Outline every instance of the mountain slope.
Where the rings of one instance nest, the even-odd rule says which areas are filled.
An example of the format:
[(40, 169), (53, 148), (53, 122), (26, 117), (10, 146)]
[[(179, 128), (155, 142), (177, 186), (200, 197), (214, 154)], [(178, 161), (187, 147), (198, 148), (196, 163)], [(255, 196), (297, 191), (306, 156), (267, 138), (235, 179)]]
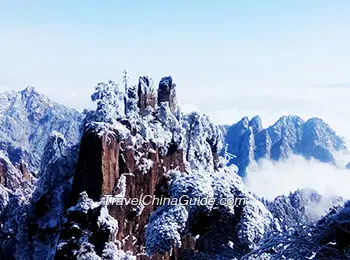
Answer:
[(246, 117), (231, 126), (227, 126), (220, 128), (223, 130), (226, 150), (222, 151), (222, 154), (226, 153), (232, 155), (229, 164), (234, 164), (238, 166), (240, 175), (245, 177), (247, 165), (256, 163), (259, 159), (264, 158), (279, 160), (287, 159), (294, 154), (303, 156), (307, 159), (313, 158), (322, 162), (333, 163), (335, 160), (333, 154), (335, 151), (346, 150), (345, 141), (334, 132), (322, 119), (316, 118), (312, 118), (305, 122), (304, 120), (297, 116), (283, 116), (274, 124), (266, 129), (262, 127), (261, 119), (257, 116), (250, 120)]
[(12, 163), (17, 164), (23, 161), (33, 173), (38, 173), (40, 166), (40, 159), (43, 154), (44, 148), (52, 131), (57, 131), (64, 135), (67, 141), (73, 143), (78, 143), (80, 136), (80, 127), (83, 117), (83, 115), (77, 111), (58, 104), (52, 101), (35, 91), (33, 87), (28, 87), (22, 91), (16, 92), (7, 92), (0, 95), (0, 148), (8, 157)]
[(49, 147), (53, 145), (48, 142), (53, 134), (63, 137), (59, 140), (66, 140), (68, 146), (79, 142), (80, 134), (80, 127), (83, 117), (77, 110), (67, 108), (52, 101), (35, 91), (34, 88), (29, 87), (21, 91), (17, 92), (13, 91), (0, 94), (0, 224), (3, 223), (3, 219), (18, 206), (29, 202), (37, 186), (39, 173), (44, 173), (50, 158), (55, 155), (52, 153), (61, 154), (61, 150), (53, 152)]

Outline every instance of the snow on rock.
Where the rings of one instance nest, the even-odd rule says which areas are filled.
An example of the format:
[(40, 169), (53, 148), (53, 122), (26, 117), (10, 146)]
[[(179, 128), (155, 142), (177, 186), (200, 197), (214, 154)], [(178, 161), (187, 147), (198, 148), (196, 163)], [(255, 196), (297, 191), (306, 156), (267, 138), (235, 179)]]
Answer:
[[(168, 173), (171, 179), (170, 184), (170, 198), (180, 198), (185, 195), (190, 200), (195, 199), (208, 198), (204, 204), (194, 204), (183, 202), (177, 205), (165, 205), (152, 214), (146, 233), (147, 241), (146, 243), (148, 255), (159, 254), (163, 254), (172, 248), (181, 246), (181, 240), (178, 239), (190, 233), (192, 236), (199, 235), (195, 250), (204, 253), (211, 254), (219, 251), (224, 255), (228, 254), (232, 257), (241, 256), (246, 252), (252, 251), (265, 233), (271, 230), (276, 226), (272, 216), (262, 203), (255, 198), (243, 183), (239, 176), (235, 173), (236, 167), (222, 169), (208, 173), (194, 171), (188, 174), (173, 172)], [(233, 248), (228, 251), (227, 246), (233, 243)], [(171, 227), (175, 227), (173, 232), (167, 231)], [(181, 221), (181, 227), (178, 221)]]
[(133, 256), (132, 252), (126, 252), (120, 249), (119, 248), (116, 244), (109, 242), (108, 243), (107, 242), (103, 251), (102, 258), (102, 259), (107, 260), (136, 260), (136, 256)]
[(185, 150), (186, 154), (186, 159), (191, 169), (200, 170), (208, 170), (212, 169), (217, 166), (217, 154), (222, 148), (222, 136), (220, 131), (218, 127), (212, 123), (206, 115), (197, 112), (193, 112), (183, 117), (182, 126), (186, 133), (184, 134), (186, 142)]
[(176, 92), (175, 87), (176, 89), (176, 85), (173, 80), (171, 76), (166, 76), (168, 77), (163, 77), (160, 81), (158, 89), (158, 106), (160, 106), (162, 102), (167, 102), (172, 113), (178, 118), (179, 118), (180, 114), (180, 109), (177, 101)]
[(164, 103), (161, 103), (157, 111), (157, 119), (162, 123), (162, 127), (166, 130), (171, 132), (172, 136), (171, 135), (172, 139), (171, 140), (175, 143), (180, 147), (181, 147), (183, 141), (182, 130), (180, 123), (180, 121), (171, 111), (169, 105), (170, 104), (166, 102), (162, 102)]
[(24, 165), (14, 165), (6, 155), (0, 150), (0, 184), (10, 191), (18, 196), (26, 197), (28, 199), (30, 198), (35, 186), (36, 178), (31, 175), (25, 167)]
[(260, 201), (254, 200), (252, 195), (247, 196), (247, 203), (242, 210), (240, 220), (237, 226), (239, 240), (242, 245), (248, 247), (249, 251), (255, 248), (257, 243), (262, 239), (265, 233), (273, 228), (275, 223), (271, 214), (264, 206)]
[[(129, 134), (133, 135), (136, 139), (136, 143), (142, 144), (146, 141), (152, 141), (159, 148), (162, 155), (164, 155), (175, 150), (186, 150), (186, 158), (189, 163), (189, 167), (198, 169), (199, 167), (209, 169), (217, 164), (217, 152), (220, 151), (222, 144), (222, 137), (220, 129), (212, 123), (207, 116), (196, 112), (182, 117), (177, 101), (175, 91), (175, 84), (170, 76), (162, 79), (159, 85), (158, 96), (158, 106), (156, 107), (155, 101), (156, 99), (151, 78), (145, 77), (140, 77), (137, 94), (134, 86), (125, 86), (125, 92), (121, 91), (120, 86), (114, 82), (104, 83), (100, 83), (96, 88), (96, 92), (92, 95), (92, 99), (97, 102), (97, 107), (96, 111), (90, 111), (85, 118), (85, 129), (99, 132), (101, 136), (107, 133), (112, 135), (115, 134), (119, 135), (119, 140), (126, 139)], [(131, 102), (135, 105), (138, 97), (138, 101), (139, 115), (136, 109), (132, 109), (134, 112), (125, 115), (120, 107)], [(117, 101), (123, 100), (122, 104)], [(126, 111), (130, 110), (126, 106)]]
[[(202, 205), (167, 205), (159, 207), (150, 217), (146, 231), (146, 251), (148, 255), (170, 253), (176, 248), (187, 246), (183, 241), (184, 236), (192, 234), (199, 236), (197, 249), (211, 253), (217, 248), (221, 253), (228, 247), (232, 248), (229, 253), (231, 257), (235, 254), (241, 255), (246, 251), (252, 250), (267, 230), (271, 229), (274, 224), (272, 217), (261, 202), (257, 200), (245, 186), (237, 173), (237, 167), (221, 168), (222, 164), (218, 154), (222, 147), (222, 133), (218, 126), (214, 125), (206, 115), (196, 112), (185, 115), (181, 114), (176, 98), (175, 85), (171, 77), (165, 77), (160, 81), (157, 100), (151, 87), (153, 82), (147, 77), (140, 77), (137, 91), (128, 84), (124, 84), (125, 92), (121, 91), (115, 83), (100, 85), (93, 97), (97, 104), (97, 111), (87, 113), (83, 142), (85, 142), (89, 132), (94, 132), (102, 139), (103, 155), (108, 157), (100, 159), (106, 166), (108, 160), (108, 170), (101, 172), (103, 186), (92, 198), (97, 200), (108, 191), (119, 190), (116, 178), (121, 178), (123, 172), (114, 171), (115, 165), (110, 163), (120, 161), (125, 172), (132, 172), (137, 182), (140, 177), (134, 171), (146, 176), (148, 172), (166, 175), (162, 176), (153, 176), (150, 184), (155, 185), (156, 194), (166, 194), (172, 198), (178, 198), (185, 195), (189, 198), (210, 199), (214, 203)], [(261, 130), (261, 122), (256, 118), (248, 128), (250, 132), (246, 139), (246, 146), (252, 146), (255, 141), (253, 134)], [(221, 199), (238, 196), (248, 200), (245, 205), (220, 204)], [(132, 216), (143, 219), (150, 208), (135, 209)], [(124, 248), (135, 248), (125, 243), (131, 235), (126, 236), (124, 227), (119, 224), (120, 235), (125, 236), (122, 242)], [(213, 236), (214, 231), (223, 232), (226, 224), (231, 230), (228, 235)], [(165, 174), (169, 169), (181, 168), (184, 161), (186, 165), (186, 172), (172, 171)], [(93, 244), (96, 254), (101, 255), (102, 246)], [(248, 152), (249, 161), (254, 160), (254, 150)], [(98, 182), (94, 182), (86, 189), (89, 195), (93, 187)], [(111, 147), (119, 153), (120, 160), (110, 151)], [(104, 145), (104, 141), (109, 134), (111, 145)], [(164, 179), (169, 178), (169, 184), (164, 184)], [(126, 214), (125, 209), (119, 209), (121, 214)], [(126, 114), (119, 107), (124, 105)], [(124, 100), (116, 106), (116, 100)], [(114, 209), (113, 214), (117, 219), (118, 215)], [(147, 191), (151, 187), (142, 185)], [(62, 240), (62, 247), (68, 241)], [(126, 183), (135, 183), (130, 179)], [(139, 109), (134, 109), (137, 102)], [(221, 248), (221, 244), (228, 245)], [(170, 165), (167, 159), (171, 158)], [(112, 178), (115, 182), (109, 182)], [(136, 252), (142, 253), (142, 249)]]
[(82, 192), (78, 200), (77, 205), (71, 207), (67, 210), (68, 214), (74, 214), (74, 212), (82, 212), (86, 214), (88, 211), (90, 209), (98, 207), (99, 205), (98, 203), (94, 203), (94, 201), (87, 196), (89, 195), (85, 192)]
[[(169, 102), (164, 102), (155, 110), (155, 95), (150, 78), (146, 77), (140, 77), (138, 90), (136, 91), (134, 86), (125, 86), (125, 94), (115, 82), (101, 83), (96, 87), (96, 91), (92, 96), (93, 101), (97, 101), (97, 107), (96, 111), (90, 111), (85, 118), (85, 129), (99, 132), (101, 136), (106, 134), (117, 134), (119, 140), (125, 139), (133, 132), (136, 139), (136, 143), (142, 144), (146, 141), (152, 141), (162, 150), (163, 154), (167, 153), (170, 143), (181, 143), (181, 128), (178, 120), (169, 108)], [(124, 103), (127, 115), (123, 113)]]
[[(95, 202), (89, 198), (86, 192), (82, 192), (76, 205), (70, 207), (67, 211), (67, 220), (65, 223), (58, 242), (57, 247), (56, 257), (61, 257), (65, 259), (115, 259), (113, 258), (107, 258), (113, 256), (113, 254), (118, 252), (117, 248), (112, 245), (111, 241), (116, 241), (116, 237), (118, 226), (117, 221), (109, 215), (108, 210), (101, 202)], [(120, 251), (118, 254), (122, 255)]]
[[(318, 118), (312, 118), (305, 122), (304, 120), (297, 116), (283, 116), (273, 125), (264, 130), (260, 118), (257, 116), (250, 120), (246, 117), (237, 123), (230, 126), (220, 127), (225, 136), (225, 143), (227, 146), (227, 152), (234, 155), (228, 163), (238, 165), (240, 176), (245, 176), (247, 167), (251, 164), (263, 158), (270, 158), (274, 160), (286, 159), (295, 154), (302, 155), (307, 159), (314, 158), (322, 162), (334, 162), (334, 152), (346, 149), (344, 140), (340, 137), (324, 122)], [(226, 151), (221, 151), (222, 155)]]
[(110, 232), (110, 237), (107, 239), (111, 241), (116, 241), (117, 239), (116, 234), (117, 236), (118, 228), (118, 221), (111, 216), (109, 214), (107, 207), (101, 207), (100, 216), (99, 214), (97, 222), (99, 230), (105, 230), (109, 232)]
[(2, 185), (0, 185), (0, 218), (2, 214), (6, 208), (8, 204), (9, 200), (9, 190), (7, 189)]
[[(204, 199), (214, 199), (214, 191), (212, 182), (213, 182), (212, 178), (207, 174), (202, 174), (198, 172), (193, 172), (190, 174), (181, 174), (174, 172), (168, 174), (173, 175), (174, 180), (171, 183), (169, 192), (171, 197), (180, 199), (183, 198), (187, 199), (187, 200), (191, 198), (195, 198), (199, 200)], [(209, 213), (212, 209), (213, 205), (209, 203), (202, 206), (192, 205), (187, 206), (190, 213), (189, 217), (193, 218), (197, 216), (196, 211), (201, 210)]]
[(127, 117), (131, 117), (139, 113), (139, 108), (137, 103), (138, 101), (137, 87), (135, 86), (127, 87), (126, 85), (126, 90), (125, 96), (126, 94), (125, 103), (125, 114)]
[(15, 209), (9, 208), (6, 221), (4, 223), (4, 227), (1, 231), (3, 235), (7, 236), (5, 240), (1, 241), (4, 245), (13, 243), (16, 250), (7, 248), (3, 254), (21, 259), (25, 256), (35, 259), (52, 257), (56, 251), (55, 247), (65, 216), (65, 205), (70, 189), (70, 180), (73, 175), (77, 156), (77, 148), (66, 146), (67, 142), (61, 134), (57, 132), (53, 132), (44, 151), (46, 155), (38, 183), (36, 189), (32, 188), (33, 196), (27, 196), (25, 200), (17, 196), (12, 198), (11, 206)]
[(76, 110), (67, 108), (52, 101), (35, 91), (34, 87), (29, 87), (24, 90), (17, 92), (7, 92), (1, 95), (0, 102), (0, 147), (7, 155), (11, 162), (14, 164), (22, 162), (27, 166), (32, 173), (36, 174), (39, 170), (40, 164), (40, 160), (43, 154), (45, 146), (49, 138), (50, 133), (55, 130), (63, 134), (66, 140), (71, 144), (75, 144), (79, 141), (80, 135), (80, 129), (83, 116)]
[(341, 197), (321, 195), (315, 191), (311, 189), (300, 189), (286, 196), (284, 195), (276, 197), (273, 201), (262, 200), (267, 208), (279, 222), (282, 228), (287, 228), (291, 226), (302, 225), (308, 225), (313, 224), (326, 214), (330, 208), (343, 203), (343, 199)]
[(298, 225), (282, 230), (274, 230), (266, 234), (257, 246), (257, 248), (245, 256), (243, 259), (258, 259), (261, 254), (268, 254), (270, 259), (349, 259), (350, 255), (349, 245), (350, 237), (349, 233), (350, 205), (349, 201), (345, 202), (343, 207), (339, 206), (332, 208), (328, 214), (315, 223), (306, 225)]
[(138, 100), (137, 104), (141, 115), (146, 115), (151, 113), (154, 112), (156, 105), (157, 102), (156, 91), (153, 84), (153, 80), (149, 77), (147, 76), (143, 76), (139, 78), (138, 89), (137, 93), (138, 95)]
[(124, 93), (122, 88), (114, 81), (111, 80), (106, 83), (102, 82), (98, 84), (95, 88), (95, 92), (91, 96), (92, 101), (97, 102), (97, 108), (94, 114), (94, 120), (98, 122), (104, 122), (113, 123), (119, 118), (123, 116), (125, 111), (125, 106)]
[[(4, 152), (0, 151), (0, 224), (6, 223), (7, 220), (11, 218), (14, 213), (16, 206), (27, 203), (31, 198), (35, 188), (36, 182), (36, 178), (29, 173), (27, 169), (24, 164), (16, 165), (13, 164)], [(1, 234), (1, 228), (0, 230), (0, 236)], [(1, 238), (0, 243), (1, 245)]]
[(303, 155), (307, 158), (314, 158), (322, 162), (334, 162), (333, 152), (342, 150), (346, 149), (345, 143), (343, 139), (337, 135), (333, 129), (322, 120), (318, 118), (311, 118), (304, 124), (302, 141), (300, 150)]
[(146, 235), (147, 239), (146, 243), (147, 253), (150, 256), (156, 253), (164, 254), (167, 252), (171, 252), (173, 248), (181, 247), (181, 238), (185, 229), (188, 216), (188, 212), (185, 206), (178, 205), (172, 206), (165, 205), (160, 208), (153, 213), (149, 220), (147, 227)]
[[(243, 248), (247, 248), (252, 251), (256, 244), (261, 239), (266, 232), (276, 227), (275, 222), (271, 214), (260, 201), (255, 198), (251, 191), (247, 188), (239, 177), (231, 172), (230, 172), (229, 168), (221, 170), (218, 174), (214, 174), (214, 182), (218, 184), (215, 185), (219, 197), (227, 196), (235, 199), (234, 212), (236, 216), (239, 215), (239, 220), (236, 229), (239, 242)], [(231, 205), (225, 206), (231, 209)], [(229, 212), (232, 214), (232, 208)]]
[(67, 145), (67, 141), (61, 133), (56, 131), (52, 131), (50, 135), (47, 143), (44, 149), (44, 153), (41, 162), (40, 172), (44, 173), (46, 171), (46, 167), (58, 158), (63, 155), (62, 153), (64, 149)]

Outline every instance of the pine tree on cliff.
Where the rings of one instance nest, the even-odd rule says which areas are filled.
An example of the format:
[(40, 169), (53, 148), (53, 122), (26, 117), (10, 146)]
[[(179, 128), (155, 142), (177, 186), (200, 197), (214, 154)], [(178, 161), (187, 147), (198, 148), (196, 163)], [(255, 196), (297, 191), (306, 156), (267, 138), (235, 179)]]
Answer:
[(125, 111), (124, 112), (126, 116), (130, 118), (134, 115), (138, 114), (139, 111), (137, 103), (138, 102), (137, 87), (134, 85), (130, 85), (129, 82), (130, 76), (129, 78), (128, 73), (126, 69), (125, 69), (122, 74), (122, 79), (124, 90), (125, 95), (124, 96)]
[(129, 78), (130, 78), (128, 75), (128, 73), (126, 69), (125, 68), (122, 74), (122, 80), (124, 85), (125, 93), (127, 92)]

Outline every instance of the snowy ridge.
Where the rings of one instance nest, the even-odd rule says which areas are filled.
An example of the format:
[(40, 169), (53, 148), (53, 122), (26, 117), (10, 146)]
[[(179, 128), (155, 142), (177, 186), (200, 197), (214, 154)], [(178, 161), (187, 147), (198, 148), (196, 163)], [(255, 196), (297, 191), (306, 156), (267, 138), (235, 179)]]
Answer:
[(306, 225), (315, 224), (321, 217), (325, 216), (332, 207), (343, 204), (344, 200), (340, 197), (330, 196), (323, 196), (319, 194), (315, 191), (311, 189), (299, 189), (298, 191), (292, 192), (287, 196), (283, 195), (277, 197), (272, 201), (263, 200), (263, 202), (268, 209), (279, 222), (282, 228), (287, 228), (291, 226), (302, 225)]
[(32, 87), (28, 87), (22, 91), (16, 92), (7, 92), (2, 94), (0, 98), (0, 148), (5, 152), (13, 164), (24, 162), (32, 173), (36, 174), (39, 170), (41, 158), (47, 141), (52, 131), (57, 131), (63, 134), (69, 143), (75, 144), (79, 141), (80, 135), (80, 126), (82, 121), (83, 115), (74, 109), (70, 109), (51, 101), (46, 97), (40, 94)]
[[(36, 251), (40, 244), (44, 244), (41, 250), (49, 246), (43, 242), (36, 241), (37, 245), (33, 249), (29, 243), (33, 242), (31, 236), (36, 232), (31, 232), (27, 225), (36, 219), (38, 225), (44, 229), (51, 228), (59, 223), (55, 219), (64, 217), (61, 209), (57, 211), (57, 201), (61, 201), (62, 197), (56, 196), (55, 191), (63, 189), (62, 182), (58, 181), (62, 176), (62, 169), (67, 170), (62, 160), (58, 163), (56, 159), (71, 155), (64, 152), (66, 146), (78, 142), (80, 135), (80, 126), (83, 116), (78, 112), (55, 103), (35, 91), (33, 87), (29, 87), (22, 91), (2, 93), (0, 97), (0, 173), (0, 222), (2, 226), (0, 240), (1, 247), (5, 250), (4, 258), (15, 257), (19, 259), (32, 255), (31, 250)], [(49, 191), (54, 208), (47, 216), (38, 217), (31, 211), (37, 209), (35, 204), (39, 201), (38, 196), (41, 189)], [(47, 174), (47, 168), (56, 163), (55, 167)], [(10, 248), (11, 256), (6, 253), (12, 244), (16, 248)], [(50, 187), (46, 186), (48, 181), (52, 182)], [(42, 199), (41, 203), (47, 203), (46, 199)], [(56, 218), (50, 218), (50, 213), (53, 217), (56, 213)]]
[(333, 154), (337, 151), (346, 150), (345, 142), (341, 137), (337, 136), (334, 130), (319, 118), (312, 118), (306, 121), (297, 116), (283, 116), (273, 125), (264, 130), (262, 123), (260, 118), (257, 116), (250, 120), (246, 117), (237, 123), (231, 126), (225, 126), (221, 128), (225, 136), (225, 144), (226, 150), (221, 153), (227, 152), (233, 156), (229, 163), (237, 165), (241, 176), (245, 176), (247, 167), (254, 164), (262, 158), (277, 160), (283, 160), (288, 158), (294, 154), (301, 155), (307, 159), (313, 158), (322, 162), (330, 163), (334, 163), (335, 159)]
[(329, 210), (331, 211), (315, 224), (311, 225), (299, 225), (293, 226), (285, 230), (275, 230), (269, 233), (261, 240), (257, 249), (246, 255), (243, 259), (259, 259), (259, 255), (267, 255), (269, 259), (275, 260), (282, 259), (349, 259), (350, 255), (349, 244), (350, 238), (348, 225), (349, 225), (350, 218), (349, 201), (346, 201), (343, 206), (338, 206)]
[[(97, 104), (97, 109), (88, 113), (85, 119), (85, 129), (99, 132), (101, 136), (107, 133), (114, 134), (118, 134), (119, 139), (128, 139), (132, 131), (137, 132), (131, 139), (135, 142), (141, 144), (146, 141), (150, 141), (156, 144), (163, 155), (168, 153), (169, 148), (182, 150), (186, 151), (186, 161), (191, 164), (191, 168), (204, 168), (211, 169), (215, 163), (217, 151), (221, 150), (222, 144), (221, 130), (209, 120), (208, 116), (195, 112), (186, 115), (182, 115), (176, 100), (176, 96), (172, 96), (172, 92), (168, 93), (168, 99), (173, 98), (166, 102), (160, 102), (157, 106), (153, 103), (147, 105), (142, 112), (138, 111), (134, 106), (128, 106), (131, 100), (141, 99), (143, 97), (138, 97), (135, 92), (135, 86), (130, 85), (126, 82), (124, 86), (120, 86), (113, 81), (106, 83), (99, 83), (92, 98)], [(153, 82), (150, 78), (146, 77), (140, 77), (141, 93), (155, 94), (152, 84), (147, 89), (144, 84), (145, 78), (147, 79), (149, 84)], [(160, 85), (169, 90), (174, 90), (174, 87), (164, 87), (167, 84), (174, 84), (171, 77), (165, 77), (161, 80)], [(163, 90), (162, 95), (166, 95), (165, 90)], [(147, 99), (153, 99), (149, 95)]]
[[(56, 132), (51, 135), (44, 152), (48, 156), (41, 161), (44, 166), (41, 169), (41, 174), (36, 186), (31, 188), (32, 196), (26, 196), (26, 200), (20, 200), (19, 196), (12, 196), (11, 201), (7, 208), (7, 212), (1, 232), (1, 236), (0, 243), (4, 251), (2, 252), (5, 258), (15, 257), (17, 259), (37, 259), (43, 257), (52, 257), (56, 251), (55, 247), (61, 227), (65, 218), (65, 204), (68, 193), (69, 193), (77, 155), (77, 148), (68, 146), (66, 141), (60, 133)], [(9, 248), (10, 244), (15, 246), (13, 248)]]
[[(188, 235), (198, 238), (196, 242), (199, 253), (193, 253), (190, 259), (204, 259), (202, 258), (214, 259), (222, 254), (231, 259), (239, 258), (256, 247), (256, 243), (262, 238), (264, 234), (276, 227), (275, 221), (270, 213), (260, 201), (256, 200), (251, 193), (243, 183), (241, 179), (235, 172), (236, 168), (225, 168), (211, 173), (198, 172), (194, 171), (188, 174), (176, 172), (169, 173), (172, 179), (170, 189), (171, 198), (180, 198), (185, 195), (191, 198), (208, 198), (213, 200), (214, 204), (198, 205), (174, 206), (165, 205), (159, 208), (153, 214), (147, 227), (147, 252), (149, 256), (158, 253), (164, 254), (174, 248), (182, 246), (181, 237)], [(237, 205), (221, 204), (218, 202), (227, 197), (247, 198), (245, 205)], [(214, 233), (226, 228), (231, 227), (222, 234), (216, 234)]]

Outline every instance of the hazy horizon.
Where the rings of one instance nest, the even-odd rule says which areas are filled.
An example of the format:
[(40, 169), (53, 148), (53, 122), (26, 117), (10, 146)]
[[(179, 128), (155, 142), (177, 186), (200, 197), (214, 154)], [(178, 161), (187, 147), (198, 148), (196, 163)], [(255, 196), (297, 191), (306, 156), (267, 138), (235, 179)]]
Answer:
[(123, 70), (128, 69), (132, 82), (136, 83), (138, 75), (151, 75), (156, 85), (163, 76), (172, 75), (177, 85), (178, 96), (185, 110), (197, 109), (210, 115), (215, 122), (221, 124), (231, 124), (246, 116), (261, 115), (265, 125), (269, 125), (284, 114), (297, 114), (304, 118), (319, 116), (330, 124), (343, 136), (348, 136), (350, 128), (342, 123), (350, 120), (350, 114), (346, 113), (347, 98), (350, 94), (350, 75), (348, 71), (350, 64), (350, 33), (348, 29), (350, 22), (350, 1), (300, 1), (224, 1), (219, 4), (206, 1), (178, 1), (165, 4), (160, 1), (145, 2), (141, 1), (105, 1), (101, 3), (90, 1), (63, 1), (57, 2), (35, 1), (0, 1), (0, 57), (0, 92), (10, 89), (22, 89), (29, 85), (35, 86), (37, 90), (58, 102), (81, 110), (90, 104), (90, 95), (97, 82), (120, 78)]

